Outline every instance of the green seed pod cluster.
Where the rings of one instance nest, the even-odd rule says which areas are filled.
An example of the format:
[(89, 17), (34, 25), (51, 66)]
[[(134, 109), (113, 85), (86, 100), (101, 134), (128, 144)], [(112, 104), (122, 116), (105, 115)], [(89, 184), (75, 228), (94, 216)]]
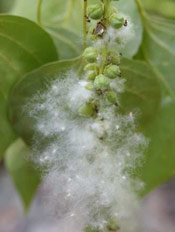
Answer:
[(84, 67), (84, 71), (95, 71), (97, 69), (97, 65), (94, 63), (90, 63), (88, 64)]
[(100, 3), (96, 3), (98, 4), (90, 5), (87, 9), (89, 19), (90, 18), (95, 20), (99, 20), (103, 15), (104, 9), (103, 10), (103, 5)]
[(108, 89), (110, 85), (110, 81), (109, 78), (102, 74), (101, 74), (97, 76), (96, 77), (94, 81), (94, 85), (95, 89), (98, 89), (103, 90)]
[(89, 80), (94, 80), (97, 74), (97, 65), (94, 63), (91, 63), (87, 64), (84, 68), (85, 73), (86, 71), (86, 79)]
[[(89, 27), (84, 28), (84, 33), (88, 32), (88, 43), (92, 42), (92, 45), (86, 48), (83, 53), (84, 70), (83, 77), (86, 81), (83, 85), (85, 92), (82, 91), (83, 96), (85, 95), (84, 101), (79, 109), (79, 115), (82, 117), (90, 117), (93, 123), (90, 128), (100, 142), (106, 141), (108, 137), (110, 124), (109, 123), (109, 116), (115, 116), (120, 105), (118, 102), (118, 95), (121, 91), (123, 87), (120, 80), (121, 74), (120, 66), (121, 54), (117, 50), (114, 43), (117, 36), (116, 32), (127, 24), (125, 19), (113, 5), (111, 0), (100, 0), (99, 3), (93, 5), (89, 5), (87, 9), (87, 13), (86, 17), (88, 22), (91, 23)], [(103, 226), (103, 228), (87, 226), (84, 230), (86, 232), (108, 232), (113, 231), (117, 232), (120, 230), (115, 220), (114, 220), (108, 215), (106, 222)], [(85, 35), (85, 42), (86, 42), (86, 34)], [(112, 0), (117, 2), (119, 0)], [(84, 42), (85, 47), (87, 43)], [(86, 99), (86, 92), (88, 97)]]
[(94, 83), (90, 81), (86, 84), (85, 88), (92, 91), (94, 87), (93, 84)]
[(107, 101), (112, 104), (116, 104), (118, 100), (117, 95), (114, 91), (109, 91), (107, 92), (106, 92), (105, 96)]
[[(111, 81), (116, 78), (121, 76), (121, 72), (119, 66), (120, 60), (120, 56), (118, 52), (114, 52), (108, 51), (107, 53), (107, 57), (105, 57), (105, 64), (102, 70), (100, 61), (99, 63), (97, 57), (101, 57), (102, 55), (101, 51), (93, 47), (89, 47), (84, 50), (83, 56), (87, 63), (84, 67), (85, 77), (85, 78), (88, 82), (85, 87), (87, 90), (92, 91), (98, 95), (96, 96), (103, 95), (104, 97), (104, 101), (105, 99), (106, 104), (118, 106), (117, 101), (118, 103), (118, 97), (116, 92), (112, 89), (111, 85)], [(87, 103), (86, 105), (81, 108), (79, 112), (81, 116), (91, 117), (96, 115), (94, 104), (90, 103)], [(98, 109), (98, 103), (97, 101), (96, 106)]]
[(107, 61), (109, 64), (120, 65), (121, 55), (119, 53), (115, 51), (115, 52), (112, 51), (111, 53), (111, 50), (108, 54)]
[[(90, 103), (86, 103), (79, 111), (80, 115), (88, 117), (96, 116), (100, 106), (100, 99), (104, 99), (104, 104), (118, 106), (118, 95), (115, 89), (113, 89), (113, 82), (118, 80), (121, 76), (120, 65), (121, 54), (117, 51), (105, 45), (105, 38), (107, 42), (107, 37), (104, 36), (108, 31), (108, 27), (111, 26), (116, 29), (120, 29), (124, 25), (125, 21), (123, 16), (119, 12), (112, 4), (108, 3), (108, 9), (106, 9), (104, 1), (93, 5), (89, 5), (87, 11), (87, 16), (91, 19), (98, 21), (89, 26), (88, 35), (89, 39), (94, 42), (94, 46), (89, 47), (84, 50), (83, 56), (86, 63), (84, 67), (84, 79), (86, 79), (87, 83), (85, 86), (86, 89), (93, 92), (93, 96)], [(96, 101), (95, 106), (93, 102), (93, 101)], [(96, 46), (96, 41), (97, 43), (98, 46)]]
[(107, 66), (106, 66), (104, 70), (104, 74), (109, 78), (111, 79), (115, 79), (118, 75), (119, 77), (121, 73), (119, 66), (111, 64)]
[(98, 54), (96, 49), (92, 47), (87, 47), (89, 48), (86, 48), (83, 54), (84, 57), (88, 63), (94, 63), (96, 61), (97, 57)]
[(125, 20), (123, 16), (118, 13), (114, 13), (114, 15), (113, 13), (109, 19), (110, 23), (113, 28), (117, 29), (121, 28), (124, 24)]
[(87, 74), (87, 80), (94, 80), (96, 76), (96, 73), (93, 71), (89, 71)]

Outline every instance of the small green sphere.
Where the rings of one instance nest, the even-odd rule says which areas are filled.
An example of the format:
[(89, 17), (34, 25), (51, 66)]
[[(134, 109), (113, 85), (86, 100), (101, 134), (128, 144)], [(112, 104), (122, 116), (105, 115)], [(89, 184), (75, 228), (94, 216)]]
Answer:
[(116, 29), (117, 29), (121, 28), (124, 24), (125, 21), (122, 15), (114, 13), (115, 14), (112, 14), (109, 20), (112, 27)]
[(96, 61), (96, 60), (98, 53), (96, 49), (92, 47), (87, 47), (89, 48), (86, 48), (83, 54), (84, 58), (88, 61), (86, 62), (93, 63)]
[(94, 63), (90, 63), (86, 65), (85, 64), (84, 71), (95, 71), (97, 67), (98, 66)]
[(109, 63), (116, 64), (114, 65), (119, 65), (120, 63), (121, 56), (120, 55), (118, 52), (110, 52), (108, 56)]
[(88, 16), (92, 19), (97, 20), (99, 20), (103, 15), (103, 11), (104, 13), (103, 6), (101, 3), (96, 3), (98, 4), (90, 5), (87, 9)]
[(96, 76), (96, 72), (94, 71), (89, 71), (87, 74), (86, 78), (89, 80), (94, 80)]
[(94, 86), (96, 89), (100, 89), (103, 90), (109, 87), (110, 83), (110, 79), (104, 75), (101, 74), (99, 75), (95, 78), (94, 85)]
[(121, 74), (121, 72), (119, 66), (110, 64), (111, 65), (106, 66), (105, 71), (104, 69), (104, 74), (111, 79), (114, 79)]
[(105, 96), (106, 96), (106, 98), (109, 102), (113, 104), (117, 103), (117, 96), (115, 92), (113, 91), (108, 91)]
[(89, 117), (93, 116), (95, 112), (94, 109), (94, 105), (91, 103), (86, 103), (86, 105), (80, 109), (79, 114), (80, 112), (80, 115), (84, 116)]
[(93, 82), (88, 82), (85, 87), (87, 89), (91, 91), (94, 89)]

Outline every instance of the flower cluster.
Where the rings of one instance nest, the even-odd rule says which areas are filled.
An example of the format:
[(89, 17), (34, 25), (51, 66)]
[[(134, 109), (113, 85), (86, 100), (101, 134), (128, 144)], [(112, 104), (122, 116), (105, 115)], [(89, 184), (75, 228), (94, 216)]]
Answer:
[(108, 0), (106, 5), (101, 3), (88, 7), (88, 17), (96, 21), (97, 19), (95, 28), (90, 28), (91, 37), (94, 42), (92, 46), (85, 49), (83, 56), (85, 63), (84, 70), (81, 76), (77, 75), (75, 70), (70, 70), (56, 78), (53, 82), (48, 85), (47, 91), (39, 94), (35, 97), (34, 101), (30, 103), (30, 115), (37, 120), (36, 129), (40, 135), (40, 144), (36, 141), (34, 148), (38, 155), (37, 163), (46, 167), (45, 182), (50, 186), (52, 193), (52, 200), (55, 205), (60, 224), (59, 232), (97, 232), (119, 231), (124, 232), (136, 232), (138, 223), (135, 219), (138, 214), (138, 200), (134, 193), (134, 189), (141, 186), (140, 182), (131, 178), (132, 169), (140, 158), (141, 154), (147, 143), (143, 135), (137, 132), (134, 117), (132, 112), (128, 115), (121, 115), (119, 112), (119, 106), (118, 95), (124, 91), (124, 86), (125, 80), (121, 78), (120, 61), (120, 54), (116, 51), (112, 49), (112, 43), (116, 43), (118, 36), (114, 39), (111, 35), (127, 26), (127, 21), (110, 5)]

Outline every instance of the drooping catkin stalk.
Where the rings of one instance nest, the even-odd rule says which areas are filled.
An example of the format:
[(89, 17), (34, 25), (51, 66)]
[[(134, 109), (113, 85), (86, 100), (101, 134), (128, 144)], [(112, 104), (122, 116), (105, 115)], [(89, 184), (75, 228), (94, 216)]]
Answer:
[[(119, 96), (125, 89), (125, 79), (121, 78), (120, 61), (121, 56), (119, 48), (126, 43), (126, 38), (130, 37), (130, 22), (126, 25), (125, 17), (118, 12), (111, 4), (111, 1), (107, 0), (100, 1), (94, 5), (90, 5), (84, 0), (84, 16), (83, 20), (84, 42), (85, 49), (82, 56), (84, 67), (82, 74), (78, 73), (74, 70), (68, 70), (59, 74), (56, 79), (50, 83), (46, 92), (40, 93), (33, 100), (30, 104), (30, 116), (34, 117), (37, 123), (36, 129), (45, 147), (40, 151), (37, 147), (37, 141), (35, 151), (38, 151), (37, 160), (38, 163), (48, 168), (44, 178), (46, 183), (51, 187), (53, 203), (57, 210), (59, 223), (59, 231), (64, 232), (137, 232), (137, 230), (138, 200), (134, 193), (133, 185), (139, 187), (140, 183), (133, 180), (128, 169), (131, 171), (137, 161), (140, 157), (143, 149), (146, 145), (145, 137), (136, 131), (133, 113), (125, 115), (120, 114), (120, 105)], [(87, 48), (87, 28), (88, 30), (88, 35), (91, 45)], [(86, 26), (89, 22), (90, 26)]]

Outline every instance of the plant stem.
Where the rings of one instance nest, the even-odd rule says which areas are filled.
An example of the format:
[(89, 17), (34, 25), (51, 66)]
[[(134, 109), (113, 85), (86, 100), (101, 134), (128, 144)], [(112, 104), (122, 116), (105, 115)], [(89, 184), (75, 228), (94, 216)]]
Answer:
[(42, 26), (41, 19), (41, 10), (42, 0), (38, 0), (37, 11), (37, 23), (41, 26)]
[[(103, 0), (104, 4), (104, 13), (103, 17), (104, 25), (106, 28), (107, 29), (109, 25), (109, 10), (110, 0)], [(103, 73), (107, 57), (108, 53), (107, 50), (108, 52), (108, 46), (107, 42), (105, 42), (104, 47), (104, 49), (102, 51), (102, 57), (103, 57), (100, 67), (100, 73)]]
[(104, 16), (103, 17), (104, 23), (106, 27), (107, 28), (109, 24), (109, 11), (108, 13), (109, 9), (110, 1), (112, 0), (104, 0)]
[(84, 7), (83, 22), (83, 30), (84, 40), (83, 44), (84, 50), (87, 46), (87, 17), (86, 19), (87, 15), (87, 0), (84, 0)]

